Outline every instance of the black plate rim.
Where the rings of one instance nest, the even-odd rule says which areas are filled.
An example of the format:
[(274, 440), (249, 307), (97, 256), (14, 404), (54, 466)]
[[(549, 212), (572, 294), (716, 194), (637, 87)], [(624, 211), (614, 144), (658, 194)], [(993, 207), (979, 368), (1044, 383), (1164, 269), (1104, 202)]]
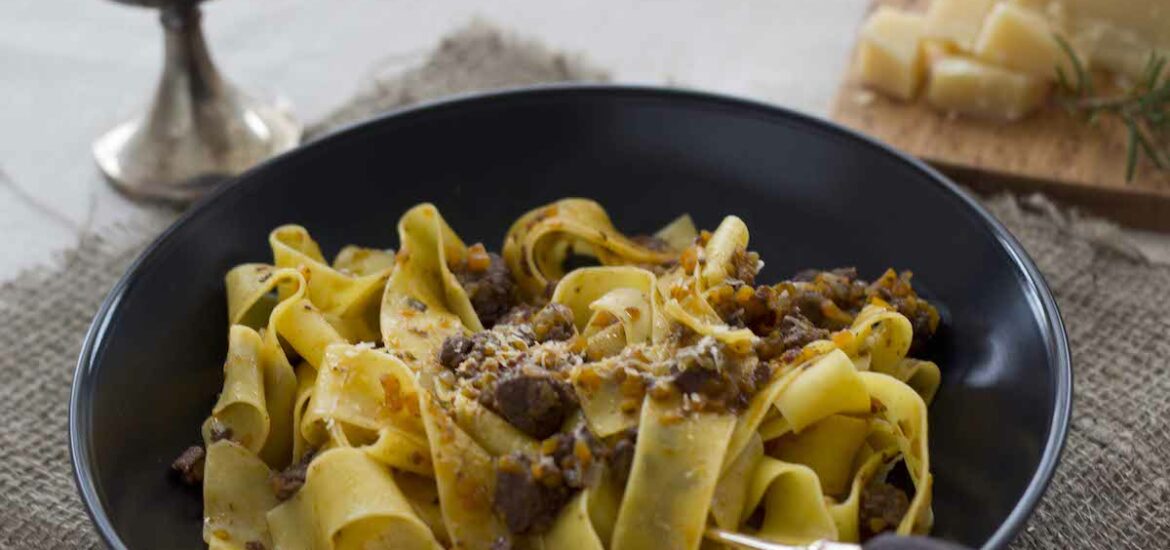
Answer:
[(521, 100), (531, 97), (570, 95), (600, 96), (611, 95), (655, 97), (659, 99), (677, 99), (756, 111), (762, 116), (785, 118), (829, 132), (898, 159), (923, 173), (981, 219), (988, 230), (1010, 256), (1032, 291), (1032, 310), (1041, 317), (1047, 347), (1057, 360), (1055, 382), (1055, 406), (1050, 419), (1050, 430), (1040, 462), (1022, 496), (1008, 516), (984, 545), (984, 549), (1005, 548), (1027, 521), (1050, 483), (1064, 448), (1071, 414), (1073, 378), (1071, 357), (1066, 330), (1057, 304), (1044, 278), (1026, 251), (1004, 226), (970, 195), (929, 165), (882, 142), (828, 120), (764, 102), (712, 92), (674, 87), (609, 84), (553, 83), (460, 94), (392, 111), (345, 126), (330, 134), (266, 161), (218, 187), (185, 212), (138, 256), (104, 299), (86, 333), (74, 374), (69, 403), (69, 448), (75, 483), (88, 515), (106, 544), (117, 549), (126, 548), (113, 526), (101, 501), (89, 463), (91, 428), (90, 424), (91, 400), (98, 351), (122, 296), (136, 283), (143, 266), (157, 259), (185, 223), (210, 209), (219, 198), (243, 189), (252, 176), (290, 159), (329, 148), (383, 124), (434, 111), (472, 107), (485, 102)]

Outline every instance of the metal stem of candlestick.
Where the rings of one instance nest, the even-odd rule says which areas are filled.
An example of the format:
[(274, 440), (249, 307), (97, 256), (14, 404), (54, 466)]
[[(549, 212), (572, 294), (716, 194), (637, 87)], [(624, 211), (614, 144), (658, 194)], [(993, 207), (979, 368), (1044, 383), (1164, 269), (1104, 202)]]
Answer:
[(133, 197), (180, 202), (193, 201), (218, 183), (245, 170), (263, 160), (293, 147), (299, 142), (302, 128), (283, 101), (267, 103), (240, 92), (222, 78), (212, 62), (201, 29), (201, 15), (197, 3), (190, 1), (135, 0), (128, 3), (160, 7), (165, 39), (165, 66), (152, 104), (145, 115), (117, 126), (94, 142), (93, 153), (99, 167), (113, 186)]

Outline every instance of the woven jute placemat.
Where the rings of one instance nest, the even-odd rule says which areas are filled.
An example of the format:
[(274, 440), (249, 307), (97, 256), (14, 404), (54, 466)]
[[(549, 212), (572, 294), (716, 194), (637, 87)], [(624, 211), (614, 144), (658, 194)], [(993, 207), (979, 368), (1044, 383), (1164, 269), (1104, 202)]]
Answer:
[[(1013, 546), (1021, 548), (1166, 548), (1170, 540), (1170, 351), (1170, 267), (1146, 263), (1113, 226), (1057, 207), (1039, 197), (1020, 199), (1004, 195), (985, 202), (1022, 242), (1053, 288), (1068, 328), (1076, 371), (1074, 417), (1063, 461), (1041, 506)], [(0, 285), (0, 549), (96, 548), (102, 546), (77, 496), (69, 461), (67, 422), (69, 388), (84, 332), (104, 296), (146, 244), (177, 216), (174, 211), (145, 209), (138, 221), (85, 237), (53, 266), (31, 271)], [(376, 75), (366, 91), (310, 129), (312, 135), (382, 110), (453, 93), (551, 81), (604, 80), (604, 73), (532, 43), (507, 37), (480, 23), (447, 37), (424, 65), (393, 77)]]

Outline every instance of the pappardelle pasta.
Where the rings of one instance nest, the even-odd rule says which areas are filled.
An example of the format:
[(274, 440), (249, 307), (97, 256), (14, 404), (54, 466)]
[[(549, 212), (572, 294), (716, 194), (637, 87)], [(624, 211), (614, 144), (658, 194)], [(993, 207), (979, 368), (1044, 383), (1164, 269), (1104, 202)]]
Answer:
[(222, 392), (202, 428), (203, 445), (186, 450), (172, 466), (203, 489), (204, 540), (213, 549), (545, 548), (580, 550), (718, 547), (704, 535), (715, 528), (791, 545), (821, 540), (862, 541), (878, 533), (925, 534), (932, 524), (927, 409), (941, 378), (935, 363), (910, 357), (933, 335), (940, 321), (936, 309), (913, 292), (909, 273), (887, 272), (868, 284), (851, 269), (804, 272), (775, 284), (757, 284), (761, 263), (742, 219), (728, 215), (713, 232), (698, 231), (684, 214), (652, 236), (626, 237), (615, 228), (601, 205), (586, 199), (566, 199), (526, 212), (510, 227), (498, 256), (478, 244), (467, 246), (432, 204), (415, 205), (398, 222), (398, 253), (350, 246), (329, 263), (305, 228), (289, 224), (271, 232), (272, 264), (243, 264), (226, 273), (229, 331)]

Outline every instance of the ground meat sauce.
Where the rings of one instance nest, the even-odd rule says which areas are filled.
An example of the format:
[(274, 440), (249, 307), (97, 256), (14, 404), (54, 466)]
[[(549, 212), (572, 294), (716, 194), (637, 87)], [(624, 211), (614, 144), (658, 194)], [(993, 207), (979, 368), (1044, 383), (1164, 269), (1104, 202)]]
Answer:
[(655, 399), (669, 399), (681, 397), (683, 412), (738, 412), (746, 409), (751, 397), (771, 378), (771, 367), (765, 363), (760, 362), (755, 353), (740, 354), (735, 352), (711, 337), (704, 337), (693, 345), (677, 349), (673, 357), (667, 361), (665, 369), (668, 375), (656, 382), (649, 395)]
[(933, 335), (939, 323), (938, 311), (915, 293), (910, 283), (911, 274), (907, 272), (897, 273), (890, 269), (872, 284), (861, 280), (853, 267), (827, 271), (803, 271), (786, 281), (773, 285), (763, 285), (753, 288), (749, 282), (732, 279), (707, 291), (708, 298), (723, 320), (732, 326), (748, 328), (762, 339), (757, 349), (760, 359), (766, 361), (778, 358), (796, 358), (795, 351), (812, 341), (828, 337), (830, 332), (848, 328), (864, 306), (879, 300), (888, 304), (911, 321), (915, 333), (911, 352), (919, 351)]
[(482, 244), (477, 244), (469, 247), (467, 257), (464, 261), (451, 266), (452, 271), (466, 292), (477, 315), (485, 327), (492, 327), (518, 303), (518, 288), (505, 263), (499, 255), (486, 252)]
[(785, 315), (776, 329), (761, 337), (756, 346), (756, 351), (760, 359), (765, 361), (777, 358), (785, 358), (785, 355), (794, 351), (798, 352), (806, 345), (814, 341), (830, 338), (830, 332), (825, 329), (819, 328), (798, 312), (793, 312)]
[(759, 254), (755, 252), (748, 251), (743, 249), (737, 249), (731, 257), (731, 266), (732, 268), (731, 277), (736, 280), (741, 282), (746, 285), (750, 286), (754, 285), (756, 276), (762, 266)]
[(309, 451), (302, 456), (301, 459), (290, 465), (281, 472), (270, 477), (270, 482), (274, 493), (279, 500), (286, 500), (296, 494), (304, 484), (307, 476), (307, 470), (312, 460), (315, 455), (315, 451)]
[(558, 341), (565, 341), (576, 335), (573, 312), (566, 305), (553, 303), (546, 306), (530, 318), (530, 323), (537, 342)]
[(574, 326), (572, 312), (562, 304), (550, 304), (528, 316), (529, 322), (496, 324), (492, 329), (469, 335), (457, 334), (445, 339), (438, 354), (439, 363), (448, 370), (447, 380), (470, 398), (475, 399), (523, 432), (537, 439), (543, 439), (557, 432), (578, 406), (575, 395), (568, 382), (570, 368), (584, 361), (584, 348)]
[(885, 531), (892, 531), (897, 527), (908, 510), (910, 500), (905, 491), (883, 481), (873, 481), (862, 491), (860, 501), (860, 517), (859, 522), (863, 539), (873, 536)]
[(562, 508), (578, 491), (596, 483), (605, 467), (613, 469), (615, 460), (626, 461), (622, 484), (627, 475), (633, 449), (632, 432), (616, 435), (611, 443), (600, 441), (583, 425), (570, 432), (558, 434), (542, 441), (538, 454), (531, 456), (518, 451), (496, 460), (497, 482), (492, 507), (513, 534), (543, 533), (550, 527)]
[(171, 465), (172, 470), (178, 473), (181, 480), (188, 485), (197, 485), (202, 483), (204, 466), (205, 452), (203, 446), (191, 446), (182, 452), (174, 461)]

